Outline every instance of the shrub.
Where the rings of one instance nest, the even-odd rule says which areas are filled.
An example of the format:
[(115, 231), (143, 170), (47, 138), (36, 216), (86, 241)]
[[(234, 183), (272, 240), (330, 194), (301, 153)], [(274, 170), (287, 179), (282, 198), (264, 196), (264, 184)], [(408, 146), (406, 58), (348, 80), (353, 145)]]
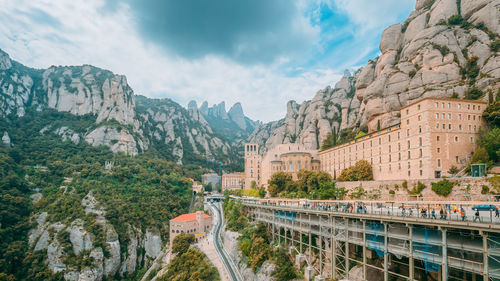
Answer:
[(416, 70), (413, 70), (409, 72), (409, 77), (412, 78), (416, 75)]
[(448, 25), (460, 25), (462, 24), (464, 20), (461, 15), (456, 14), (456, 15), (451, 16), (448, 20)]
[(448, 172), (449, 174), (454, 175), (458, 173), (459, 171), (459, 169), (455, 166), (451, 166)]
[(466, 99), (476, 100), (482, 97), (483, 96), (483, 92), (477, 88), (476, 87), (472, 87), (467, 91), (465, 95)]
[(408, 194), (413, 195), (421, 195), (422, 191), (427, 188), (427, 186), (419, 181), (418, 180), (416, 187), (410, 190), (408, 190)]
[(451, 193), (453, 188), (456, 183), (455, 182), (451, 182), (445, 179), (435, 183), (432, 183), (432, 190), (438, 195), (446, 197)]
[(500, 159), (500, 128), (497, 127), (486, 133), (482, 133), (480, 137), (477, 142), (479, 146), (483, 147), (488, 154), (488, 158), (484, 157), (484, 151), (482, 151), (482, 158), (478, 158), (478, 160), (485, 161), (481, 163), (487, 163), (487, 159), (496, 162)]
[(495, 40), (491, 43), (490, 48), (492, 52), (496, 52), (500, 51), (500, 39), (496, 39), (498, 40)]
[(390, 191), (389, 189), (389, 194), (394, 195), (395, 195), (396, 192), (395, 191), (391, 189)]
[(362, 186), (359, 186), (351, 190), (350, 198), (351, 197), (353, 199), (360, 199), (366, 196), (367, 193)]
[(489, 193), (490, 191), (489, 187), (485, 185), (482, 185), (481, 191), (481, 195), (482, 194), (484, 195)]
[(465, 68), (463, 68), (461, 72), (462, 74), (462, 78), (465, 79), (467, 78), (471, 80), (470, 83), (472, 84), (474, 83), (476, 78), (479, 76), (480, 68), (478, 64), (478, 63), (479, 58), (475, 56), (472, 57), (471, 57), (467, 60)]

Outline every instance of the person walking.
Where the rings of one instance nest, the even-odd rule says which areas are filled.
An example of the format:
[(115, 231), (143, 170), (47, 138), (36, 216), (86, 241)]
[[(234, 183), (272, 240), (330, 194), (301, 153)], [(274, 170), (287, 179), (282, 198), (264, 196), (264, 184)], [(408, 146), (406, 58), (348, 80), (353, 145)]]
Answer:
[(460, 212), (460, 215), (462, 219), (462, 221), (465, 221), (465, 213), (463, 207)]
[(478, 221), (481, 222), (480, 218), (480, 214), (478, 209), (477, 208), (475, 213), (474, 220), (472, 221), (476, 222), (476, 220), (480, 220)]
[(431, 216), (432, 214), (432, 219), (436, 219), (436, 214), (435, 209), (432, 209)]
[(495, 207), (495, 217), (500, 217), (500, 211), (498, 207)]

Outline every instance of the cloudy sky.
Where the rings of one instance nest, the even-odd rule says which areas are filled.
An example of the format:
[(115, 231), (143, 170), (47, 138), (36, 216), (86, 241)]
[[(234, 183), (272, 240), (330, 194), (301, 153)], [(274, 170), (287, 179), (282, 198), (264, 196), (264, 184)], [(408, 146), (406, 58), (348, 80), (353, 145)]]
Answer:
[(282, 118), (286, 110), (286, 101), (293, 99), (299, 102), (312, 98), (317, 90), (336, 83), (345, 69), (355, 69), (377, 55), (380, 36), (386, 26), (404, 21), (413, 8), (415, 0), (151, 0), (0, 0), (0, 48), (10, 54), (11, 58), (31, 67), (46, 68), (52, 65), (72, 65), (91, 64), (126, 76), (135, 93), (157, 98), (168, 97), (184, 106), (191, 100), (213, 104), (225, 101), (227, 108), (239, 100), (246, 113), (251, 118), (266, 121)]

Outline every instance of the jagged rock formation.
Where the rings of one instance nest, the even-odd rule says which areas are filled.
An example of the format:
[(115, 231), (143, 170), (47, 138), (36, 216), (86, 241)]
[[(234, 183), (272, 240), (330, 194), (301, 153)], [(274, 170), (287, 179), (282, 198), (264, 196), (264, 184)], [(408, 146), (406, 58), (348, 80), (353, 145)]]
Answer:
[[(58, 222), (48, 222), (48, 212), (41, 213), (35, 216), (37, 227), (31, 230), (28, 239), (29, 244), (34, 247), (35, 251), (47, 249), (47, 266), (54, 273), (63, 272), (65, 280), (72, 281), (86, 280), (93, 281), (101, 280), (105, 277), (125, 276), (134, 272), (138, 267), (147, 266), (160, 254), (163, 244), (159, 232), (145, 229), (145, 233), (129, 225), (128, 237), (122, 241), (129, 241), (128, 245), (121, 247), (119, 237), (114, 228), (105, 218), (105, 210), (90, 192), (81, 202), (86, 214), (95, 214), (96, 222), (104, 236), (104, 245), (97, 245), (98, 239), (95, 234), (86, 230), (85, 226), (86, 222), (81, 219), (76, 219), (68, 225)], [(67, 263), (70, 256), (76, 257), (81, 260), (90, 259), (92, 264), (80, 268)], [(122, 247), (127, 250), (122, 252)]]
[[(224, 102), (210, 109), (205, 105), (206, 116), (217, 125), (217, 120), (232, 122), (245, 129), (239, 129), (240, 133), (237, 137), (226, 138), (224, 134), (218, 134), (204, 118), (204, 114), (197, 109), (196, 104), (189, 105), (187, 110), (171, 100), (158, 100), (135, 96), (125, 77), (89, 65), (62, 67), (53, 66), (45, 70), (31, 69), (11, 60), (7, 54), (0, 50), (0, 116), (24, 116), (27, 110), (41, 111), (45, 109), (52, 109), (62, 112), (67, 112), (79, 116), (95, 116), (95, 124), (88, 126), (84, 131), (66, 126), (48, 126), (39, 133), (54, 133), (60, 136), (62, 141), (70, 140), (76, 144), (83, 141), (95, 146), (106, 145), (114, 152), (124, 152), (132, 156), (145, 151), (155, 145), (170, 158), (180, 163), (192, 161), (196, 159), (212, 159), (217, 158), (228, 164), (239, 163), (239, 155), (237, 149), (231, 147), (234, 142), (243, 140), (249, 133), (243, 134), (246, 129), (251, 132), (254, 123), (244, 116), (240, 104), (235, 105), (234, 109), (230, 110), (231, 116), (226, 112)], [(4, 143), (8, 138), (4, 136)]]
[[(211, 107), (208, 107), (208, 103), (204, 101), (198, 111), (214, 131), (216, 133), (224, 137), (234, 145), (241, 145), (244, 140), (250, 135), (259, 123), (252, 120), (244, 115), (243, 109), (241, 103), (238, 102), (233, 105), (227, 113), (225, 107), (225, 102), (222, 102)], [(193, 110), (196, 108), (196, 101), (191, 101), (188, 105), (188, 109)]]
[(285, 143), (300, 143), (311, 149), (315, 149), (319, 147), (323, 138), (330, 132), (343, 130), (356, 124), (360, 105), (359, 100), (355, 98), (354, 94), (356, 81), (361, 71), (355, 72), (352, 76), (350, 72), (346, 71), (342, 79), (336, 84), (334, 88), (328, 87), (317, 92), (314, 98), (299, 105), (294, 101), (289, 101), (287, 105), (287, 113), (285, 118), (281, 120), (265, 124), (256, 129), (249, 138), (249, 142), (256, 142), (264, 145), (264, 149), (268, 149), (278, 144)]
[[(288, 103), (286, 118), (279, 121), (264, 124), (251, 135), (249, 141), (260, 143), (266, 148), (281, 143), (301, 143), (313, 148), (318, 148), (326, 135), (333, 130), (345, 129), (354, 125), (358, 129), (367, 126), (369, 131), (375, 131), (380, 121), (380, 127), (387, 127), (400, 122), (399, 108), (426, 97), (438, 97), (487, 98), (486, 92), (497, 93), (500, 83), (500, 35), (500, 0), (417, 0), (415, 9), (404, 23), (392, 25), (384, 31), (380, 44), (381, 56), (369, 61), (367, 65), (356, 72), (352, 77), (346, 74), (333, 90), (328, 88), (318, 92), (313, 100), (304, 102), (299, 106), (293, 101)], [(471, 89), (478, 89), (483, 93), (482, 97), (475, 96), (468, 93)]]

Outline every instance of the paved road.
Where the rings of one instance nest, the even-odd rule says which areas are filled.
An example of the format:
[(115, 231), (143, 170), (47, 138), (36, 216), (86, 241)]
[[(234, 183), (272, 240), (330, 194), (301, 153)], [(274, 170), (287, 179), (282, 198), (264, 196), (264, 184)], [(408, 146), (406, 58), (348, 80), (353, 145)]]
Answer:
[(217, 222), (215, 228), (213, 232), (213, 237), (214, 245), (219, 255), (222, 260), (231, 280), (232, 281), (242, 281), (244, 280), (232, 260), (229, 256), (225, 251), (221, 242), (220, 237), (220, 232), (223, 226), (223, 215), (219, 207), (212, 203), (208, 204), (213, 211), (215, 218), (216, 216)]

